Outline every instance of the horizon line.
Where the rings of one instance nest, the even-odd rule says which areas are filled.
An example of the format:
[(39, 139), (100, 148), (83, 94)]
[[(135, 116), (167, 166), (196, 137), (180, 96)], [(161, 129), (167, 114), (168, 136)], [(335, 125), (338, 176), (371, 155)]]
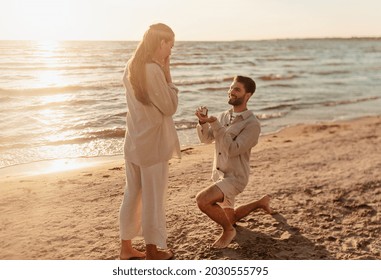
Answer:
[[(244, 39), (222, 40), (176, 40), (176, 42), (239, 42), (262, 41), (270, 41), (293, 40), (380, 40), (381, 36), (360, 36), (342, 37), (335, 36), (331, 37), (292, 37), (286, 38), (252, 39)], [(0, 41), (15, 41), (13, 42), (20, 41), (40, 41), (44, 42), (44, 41), (67, 42), (138, 42), (141, 40), (132, 40), (110, 39), (0, 39)]]

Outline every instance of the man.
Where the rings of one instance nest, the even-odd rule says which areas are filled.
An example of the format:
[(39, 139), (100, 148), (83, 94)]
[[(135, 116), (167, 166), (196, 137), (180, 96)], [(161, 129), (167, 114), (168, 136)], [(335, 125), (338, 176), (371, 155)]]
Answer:
[(270, 197), (267, 195), (257, 201), (253, 201), (234, 209), (234, 205), (235, 197), (244, 190), (248, 182), (250, 170), (249, 160), (250, 160), (251, 149), (257, 144), (260, 133), (260, 123), (251, 111), (247, 110), (247, 105), (248, 101), (255, 91), (256, 87), (255, 83), (251, 78), (242, 76), (236, 76), (233, 81), (228, 92), (229, 99), (228, 103), (233, 106), (230, 110), (224, 112), (217, 118), (213, 116), (208, 116), (206, 108), (202, 107), (198, 108), (195, 114), (199, 120), (197, 130), (200, 141), (204, 143), (210, 143), (215, 141), (215, 151), (212, 175), (213, 185), (206, 188), (197, 194), (196, 200), (199, 208), (213, 220), (223, 227), (223, 233), (212, 246), (216, 248), (223, 248), (227, 247), (236, 235), (235, 223), (256, 209), (261, 208), (271, 214), (270, 204)]

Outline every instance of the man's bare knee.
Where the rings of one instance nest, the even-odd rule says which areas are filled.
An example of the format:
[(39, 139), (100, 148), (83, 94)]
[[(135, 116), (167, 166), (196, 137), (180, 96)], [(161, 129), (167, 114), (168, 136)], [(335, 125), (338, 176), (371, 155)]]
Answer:
[(204, 212), (212, 205), (216, 202), (214, 196), (215, 195), (214, 192), (213, 187), (209, 187), (199, 192), (196, 196), (196, 201), (198, 206), (200, 210)]
[(222, 202), (223, 200), (223, 194), (217, 186), (213, 185), (213, 186), (207, 188), (199, 192), (196, 196), (196, 201), (198, 206), (201, 211), (205, 213), (212, 206), (218, 202)]
[(199, 209), (203, 211), (206, 207), (207, 203), (206, 204), (205, 196), (203, 191), (199, 192), (196, 196), (196, 202), (199, 208)]

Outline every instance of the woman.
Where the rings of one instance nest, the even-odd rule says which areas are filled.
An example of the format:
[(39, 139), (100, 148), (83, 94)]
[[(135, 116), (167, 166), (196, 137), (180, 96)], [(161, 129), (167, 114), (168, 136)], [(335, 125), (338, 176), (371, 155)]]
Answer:
[[(167, 249), (166, 241), (167, 237), (165, 215), (165, 205), (168, 177), (168, 162), (174, 155), (180, 158), (180, 146), (172, 117), (176, 111), (178, 103), (178, 90), (172, 82), (170, 70), (170, 60), (171, 50), (174, 44), (174, 33), (167, 25), (159, 23), (150, 26), (132, 57), (128, 62), (124, 72), (123, 81), (125, 87), (128, 110), (126, 120), (127, 124), (124, 147), (127, 183), (124, 198), (120, 208), (121, 259), (134, 259), (138, 258), (155, 259), (170, 259), (174, 256), (171, 250), (161, 250), (157, 248)], [(146, 252), (137, 251), (132, 245), (132, 239), (141, 234), (145, 238)]]

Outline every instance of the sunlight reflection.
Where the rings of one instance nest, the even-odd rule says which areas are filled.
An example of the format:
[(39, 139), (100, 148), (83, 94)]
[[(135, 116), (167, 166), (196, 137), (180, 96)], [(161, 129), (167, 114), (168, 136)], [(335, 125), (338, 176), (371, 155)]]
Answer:
[(40, 52), (41, 50), (41, 55), (47, 57), (51, 57), (56, 54), (58, 50), (61, 46), (61, 42), (60, 41), (48, 40), (46, 41), (37, 41), (37, 45), (36, 47)]
[(46, 133), (44, 139), (50, 141), (48, 142), (54, 141), (54, 142), (58, 141), (62, 141), (65, 139), (65, 135), (63, 133), (57, 134), (57, 133), (65, 122), (66, 114), (65, 110), (57, 109), (53, 109), (47, 108), (51, 106), (52, 102), (55, 102), (54, 97), (53, 99), (47, 98), (45, 103), (41, 106), (47, 109), (42, 109), (38, 111), (38, 113), (35, 118), (38, 122), (44, 126), (44, 130)]
[[(38, 73), (37, 78), (38, 79), (40, 83), (40, 87), (62, 86), (64, 85), (64, 80), (61, 75), (58, 71), (50, 70), (48, 71), (43, 71)], [(49, 66), (53, 66), (55, 62), (48, 62)]]
[(61, 159), (57, 160), (54, 160), (50, 161), (50, 164), (46, 166), (42, 171), (41, 169), (37, 172), (42, 173), (49, 173), (60, 172), (78, 169), (92, 165), (92, 161), (82, 161), (74, 159)]
[(59, 103), (67, 101), (70, 99), (70, 95), (66, 94), (56, 94), (58, 95), (42, 96), (40, 98), (41, 102), (45, 105), (46, 105), (50, 103)]
[(45, 109), (40, 111), (39, 110), (39, 115), (43, 117), (43, 119), (47, 120), (48, 122), (49, 123), (55, 122), (54, 121), (54, 119), (59, 119), (63, 117), (63, 114), (58, 112), (58, 111), (50, 109)]
[(4, 171), (8, 175), (30, 176), (54, 173), (61, 172), (72, 171), (81, 169), (93, 166), (97, 164), (102, 161), (97, 161), (93, 159), (87, 159), (79, 158), (77, 159), (59, 159), (49, 160), (20, 165), (13, 166), (8, 168)]
[[(39, 110), (39, 121), (48, 126), (57, 124), (63, 121), (65, 114), (63, 111), (56, 107), (59, 103), (63, 103), (69, 99), (71, 95), (64, 94), (60, 94), (60, 92), (65, 85), (65, 80), (62, 74), (58, 67), (62, 64), (59, 55), (61, 46), (61, 42), (57, 41), (38, 41), (36, 44), (36, 51), (41, 60), (42, 66), (40, 70), (36, 72), (35, 76), (42, 94), (43, 94), (40, 98), (41, 105), (43, 110)], [(53, 139), (56, 140), (63, 140), (63, 137), (57, 137), (60, 139)], [(49, 105), (54, 105), (55, 107), (51, 106)]]
[(2, 176), (37, 176), (45, 174), (50, 174), (66, 172), (68, 171), (85, 170), (85, 169), (112, 163), (119, 164), (122, 159), (119, 157), (88, 158), (87, 158), (71, 158), (59, 159), (45, 160), (26, 164), (22, 164), (8, 167), (2, 170), (1, 168)]
[(36, 77), (40, 84), (40, 87), (62, 87), (65, 82), (61, 73), (57, 68), (61, 63), (59, 54), (61, 50), (61, 42), (57, 41), (38, 41), (36, 47), (37, 56), (39, 57), (40, 61), (45, 65), (44, 69), (38, 72)]
[(69, 132), (63, 133), (57, 133), (51, 134), (48, 136), (44, 137), (44, 140), (50, 144), (54, 144), (53, 143), (56, 145), (61, 143), (60, 142), (68, 141), (67, 140), (70, 133)]

